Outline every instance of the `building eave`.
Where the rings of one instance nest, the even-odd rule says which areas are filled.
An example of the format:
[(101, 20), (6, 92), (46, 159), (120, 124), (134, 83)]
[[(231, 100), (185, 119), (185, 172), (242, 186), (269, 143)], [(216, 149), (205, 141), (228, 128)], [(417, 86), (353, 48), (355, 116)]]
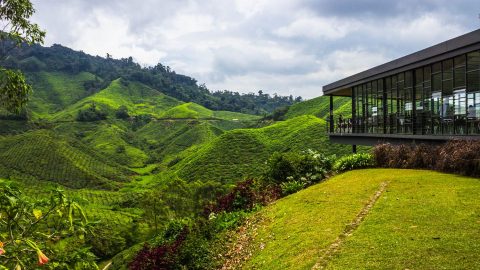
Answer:
[(356, 85), (369, 81), (396, 74), (397, 73), (427, 65), (450, 58), (456, 55), (480, 49), (480, 29), (474, 31), (427, 48), (422, 50), (397, 59), (353, 75), (327, 85), (323, 86), (323, 91), (324, 95), (328, 95), (351, 96), (351, 88)]

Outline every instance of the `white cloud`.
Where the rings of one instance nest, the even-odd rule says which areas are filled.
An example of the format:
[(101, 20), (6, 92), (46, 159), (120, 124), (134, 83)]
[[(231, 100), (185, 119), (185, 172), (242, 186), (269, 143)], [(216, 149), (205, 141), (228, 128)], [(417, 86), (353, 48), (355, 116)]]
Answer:
[(356, 2), (342, 2), (299, 0), (204, 0), (146, 0), (142, 1), (112, 0), (95, 1), (91, 0), (32, 0), (37, 10), (33, 19), (47, 30), (46, 46), (57, 43), (95, 55), (105, 56), (107, 52), (118, 58), (131, 56), (142, 64), (154, 65), (159, 62), (172, 67), (176, 72), (191, 76), (204, 83), (212, 90), (226, 89), (247, 92), (262, 90), (266, 92), (314, 97), (319, 95), (324, 85), (374, 66), (478, 28), (478, 21), (468, 19), (472, 4), (462, 3), (446, 10), (446, 0), (423, 3), (412, 1), (380, 4), (376, 1)]
[(305, 37), (311, 39), (320, 38), (332, 40), (344, 37), (349, 33), (356, 30), (356, 25), (349, 20), (336, 18), (334, 17), (325, 18), (302, 14), (299, 18), (287, 26), (282, 27), (274, 32), (281, 37), (291, 38), (294, 37)]

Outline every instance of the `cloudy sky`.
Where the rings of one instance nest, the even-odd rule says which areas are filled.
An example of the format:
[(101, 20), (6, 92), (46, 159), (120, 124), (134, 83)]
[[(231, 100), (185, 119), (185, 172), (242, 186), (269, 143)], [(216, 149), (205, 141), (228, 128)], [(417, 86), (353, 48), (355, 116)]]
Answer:
[(108, 53), (118, 58), (131, 56), (142, 65), (154, 65), (159, 62), (172, 67), (175, 71), (195, 78), (212, 90), (230, 90), (244, 92), (254, 92), (259, 91), (312, 98), (321, 95), (321, 87), (331, 82), (465, 33), (480, 28), (480, 1), (414, 0), (391, 1), (387, 0), (148, 0), (137, 1), (126, 0), (33, 0), (36, 11), (32, 20), (47, 31), (46, 45), (57, 43), (94, 55), (104, 56)]

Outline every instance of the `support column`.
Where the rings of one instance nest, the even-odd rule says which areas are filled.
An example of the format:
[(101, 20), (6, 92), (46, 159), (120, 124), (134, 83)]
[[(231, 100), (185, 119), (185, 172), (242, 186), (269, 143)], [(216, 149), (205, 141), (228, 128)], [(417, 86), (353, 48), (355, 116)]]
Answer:
[[(416, 131), (417, 127), (417, 121), (416, 102), (416, 84), (417, 86), (416, 78), (416, 74), (415, 70), (412, 70), (412, 94), (411, 98), (412, 104), (412, 134), (414, 135), (418, 133)], [(423, 92), (423, 87), (422, 90)]]
[(356, 131), (356, 124), (357, 126), (356, 119), (356, 103), (355, 88), (352, 88), (352, 133), (355, 133)]
[(356, 154), (357, 152), (357, 145), (352, 145), (352, 150), (353, 154)]
[(382, 95), (383, 94), (382, 100), (383, 112), (383, 123), (384, 129), (383, 133), (386, 134), (387, 132), (387, 120), (389, 116), (388, 106), (387, 93), (386, 86), (386, 82), (385, 78), (382, 79), (383, 83)]
[(333, 104), (333, 97), (334, 96), (330, 95), (330, 105), (329, 122), (330, 128), (329, 132), (333, 133), (334, 131), (334, 124), (333, 107), (334, 109)]

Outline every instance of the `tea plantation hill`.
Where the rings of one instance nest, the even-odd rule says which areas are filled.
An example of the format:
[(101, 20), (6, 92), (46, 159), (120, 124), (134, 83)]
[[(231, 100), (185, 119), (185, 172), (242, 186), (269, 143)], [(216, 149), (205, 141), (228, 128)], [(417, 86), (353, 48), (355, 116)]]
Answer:
[[(290, 119), (298, 116), (305, 115), (313, 115), (319, 118), (324, 119), (328, 119), (330, 106), (329, 99), (331, 97), (325, 96), (321, 96), (309, 100), (294, 104), (288, 107), (288, 109), (284, 116), (285, 119)], [(351, 98), (347, 97), (334, 97), (334, 115), (339, 115), (341, 114), (345, 117), (351, 117)]]
[(185, 157), (169, 170), (175, 170), (178, 177), (188, 181), (204, 181), (211, 180), (226, 183), (232, 183), (248, 176), (254, 177), (260, 175), (266, 166), (265, 161), (275, 152), (300, 151), (311, 149), (328, 154), (344, 155), (351, 152), (351, 148), (347, 146), (330, 144), (325, 133), (325, 121), (311, 115), (306, 115), (293, 118), (286, 121), (278, 122), (262, 128), (240, 129), (229, 131), (208, 143), (201, 146), (193, 153)]
[(28, 109), (33, 119), (44, 118), (50, 118), (52, 114), (60, 111), (91, 94), (84, 89), (84, 83), (97, 79), (94, 75), (88, 72), (83, 72), (75, 74), (70, 74), (62, 72), (28, 72), (26, 75), (28, 82), (33, 86), (34, 90), (32, 95), (30, 95), (30, 100), (28, 104)]
[(23, 133), (19, 135), (0, 137), (0, 176), (6, 178), (35, 179), (43, 181), (52, 181), (67, 187), (76, 188), (88, 188), (115, 189), (119, 187), (121, 182), (127, 182), (132, 172), (116, 163), (111, 161), (78, 141), (73, 139), (68, 140), (55, 135), (52, 131), (42, 130), (37, 130)]

